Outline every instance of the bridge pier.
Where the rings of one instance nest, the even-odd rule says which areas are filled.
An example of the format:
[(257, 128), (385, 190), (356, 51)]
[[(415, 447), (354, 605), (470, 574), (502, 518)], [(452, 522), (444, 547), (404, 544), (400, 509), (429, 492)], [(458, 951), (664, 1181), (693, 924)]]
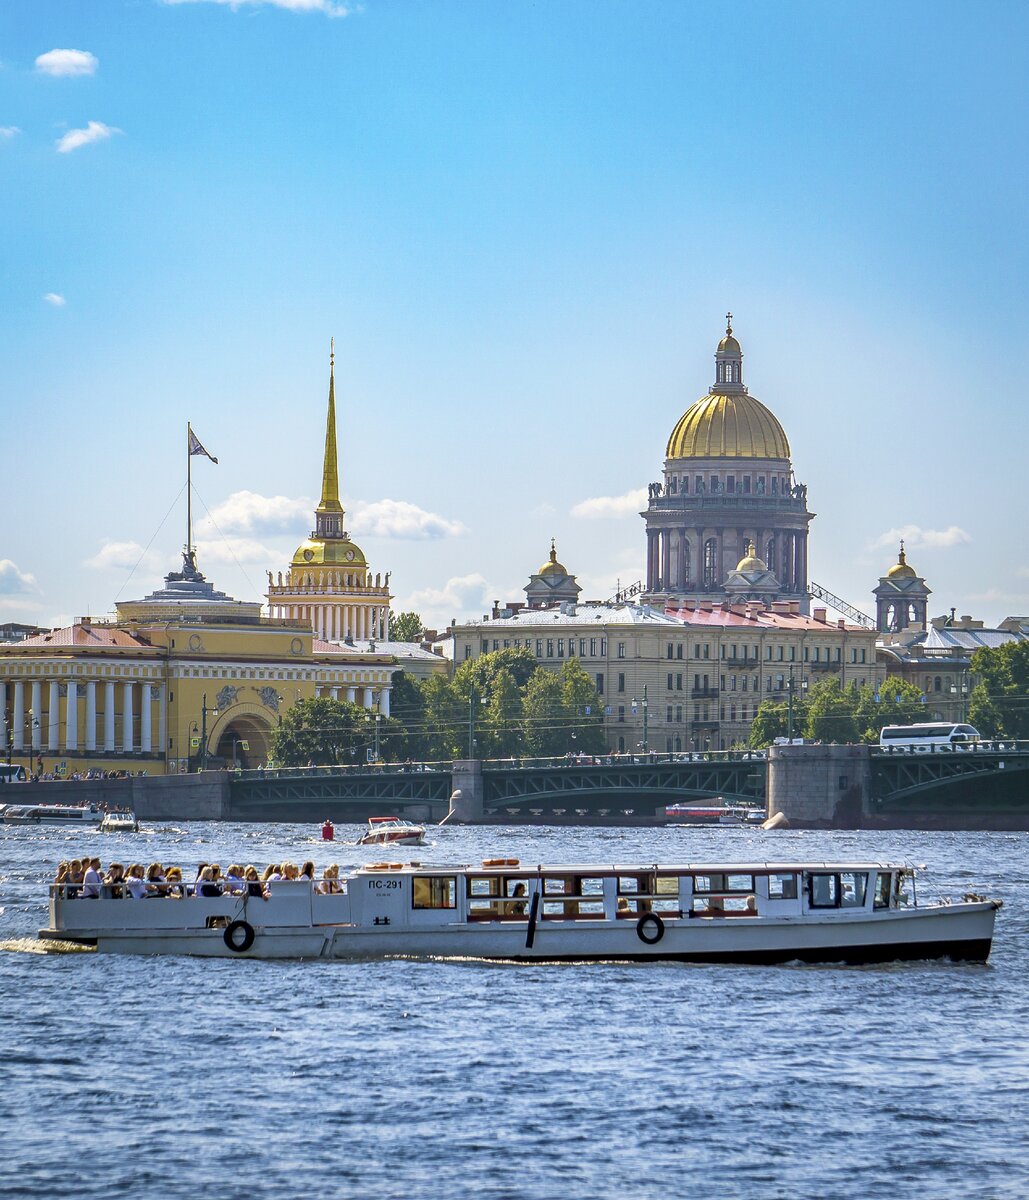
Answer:
[(770, 746), (768, 758), (768, 813), (782, 812), (793, 827), (822, 828), (861, 828), (866, 826), (871, 804), (871, 759), (869, 747), (858, 745), (817, 745)]
[(484, 793), (482, 764), (481, 760), (453, 760), (451, 767), (453, 790), (450, 799), (450, 809), (445, 820), (452, 823), (473, 824), (483, 823), (484, 813)]

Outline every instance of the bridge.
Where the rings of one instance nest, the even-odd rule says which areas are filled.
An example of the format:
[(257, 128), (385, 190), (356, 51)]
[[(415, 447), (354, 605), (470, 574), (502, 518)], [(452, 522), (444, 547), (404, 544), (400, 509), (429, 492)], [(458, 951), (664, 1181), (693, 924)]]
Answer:
[[(653, 819), (661, 808), (678, 800), (708, 800), (717, 795), (727, 800), (763, 804), (767, 763), (762, 752), (739, 751), (686, 754), (611, 755), (589, 760), (567, 758), (487, 761), (481, 764), (481, 792), (483, 819), (490, 821)], [(233, 819), (252, 820), (279, 819), (353, 821), (389, 812), (421, 819), (441, 820), (449, 810), (450, 796), (456, 786), (466, 786), (467, 772), (458, 777), (451, 762), (418, 764), (386, 764), (376, 767), (330, 767), (252, 771), (233, 777), (230, 784), (230, 812)]]

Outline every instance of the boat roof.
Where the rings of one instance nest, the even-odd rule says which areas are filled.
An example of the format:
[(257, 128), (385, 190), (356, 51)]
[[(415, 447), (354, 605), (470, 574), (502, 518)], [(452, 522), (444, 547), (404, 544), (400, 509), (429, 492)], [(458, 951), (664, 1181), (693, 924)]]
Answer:
[(874, 862), (797, 862), (695, 863), (673, 864), (647, 863), (597, 863), (541, 864), (521, 863), (511, 859), (508, 865), (447, 864), (389, 863), (388, 868), (371, 866), (358, 867), (354, 874), (379, 873), (385, 869), (401, 873), (425, 875), (462, 873), (479, 874), (548, 874), (567, 875), (628, 874), (653, 871), (676, 874), (712, 874), (785, 873), (812, 870), (836, 872), (881, 870), (912, 870), (911, 864)]

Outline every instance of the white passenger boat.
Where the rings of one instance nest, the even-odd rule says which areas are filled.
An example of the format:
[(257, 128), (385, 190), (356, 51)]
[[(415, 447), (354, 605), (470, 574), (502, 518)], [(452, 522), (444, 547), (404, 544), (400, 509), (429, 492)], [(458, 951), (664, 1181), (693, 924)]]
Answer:
[(115, 810), (105, 812), (100, 824), (100, 832), (111, 833), (139, 832), (138, 820), (134, 812), (130, 810)]
[(270, 958), (470, 957), (519, 961), (655, 961), (777, 963), (794, 961), (859, 963), (946, 958), (985, 962), (990, 952), (997, 902), (969, 894), (960, 901), (918, 902), (912, 867), (871, 863), (832, 863), (529, 866), (512, 859), (493, 859), (478, 867), (371, 864), (345, 877), (339, 894), (322, 894), (308, 881), (274, 881), (270, 897), (233, 895), (137, 900), (111, 897), (105, 888), (99, 899), (78, 898), (75, 886), (51, 885), (50, 922), (40, 938), (89, 944), (108, 952)]
[(718, 824), (724, 825), (762, 824), (768, 815), (762, 808), (737, 805), (714, 804), (710, 805), (681, 802), (666, 806), (665, 817), (674, 823), (704, 825)]
[(99, 827), (103, 814), (96, 805), (22, 804), (10, 804), (3, 808), (2, 819), (6, 824), (52, 824), (81, 825)]
[(399, 845), (403, 846), (424, 845), (425, 827), (395, 816), (369, 817), (367, 832), (358, 839), (358, 845)]

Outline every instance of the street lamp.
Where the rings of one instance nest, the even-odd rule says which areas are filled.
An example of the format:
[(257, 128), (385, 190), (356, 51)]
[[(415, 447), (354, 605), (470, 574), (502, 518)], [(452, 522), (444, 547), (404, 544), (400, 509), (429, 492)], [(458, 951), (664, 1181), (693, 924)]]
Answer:
[[(643, 732), (642, 749), (645, 754), (649, 752), (649, 732), (648, 711), (649, 707), (648, 696), (648, 686), (645, 682), (643, 686), (642, 700), (641, 702), (643, 717)], [(637, 701), (634, 696), (631, 701), (631, 710), (634, 718), (637, 713)]]
[[(377, 711), (374, 714), (374, 761), (378, 763), (379, 757), (379, 732), (381, 716), (381, 712)], [(365, 722), (370, 722), (373, 718), (373, 714), (365, 712)]]
[(955, 703), (960, 702), (961, 723), (966, 722), (966, 713), (967, 697), (969, 689), (966, 677), (963, 672), (959, 683), (951, 683), (950, 690)]
[[(206, 693), (202, 694), (202, 710), (201, 727), (199, 733), (200, 742), (199, 751), (200, 765), (199, 769), (203, 771), (207, 769), (208, 746), (207, 741), (207, 717), (209, 713), (216, 716), (219, 710), (215, 707), (209, 708), (206, 702)], [(198, 731), (194, 721), (191, 728), (192, 734), (196, 735)]]
[[(788, 743), (793, 744), (794, 728), (794, 695), (796, 687), (796, 683), (794, 675), (794, 668), (792, 663), (789, 668), (788, 681)], [(802, 693), (806, 692), (808, 687), (808, 683), (807, 679), (800, 680), (800, 686)]]

